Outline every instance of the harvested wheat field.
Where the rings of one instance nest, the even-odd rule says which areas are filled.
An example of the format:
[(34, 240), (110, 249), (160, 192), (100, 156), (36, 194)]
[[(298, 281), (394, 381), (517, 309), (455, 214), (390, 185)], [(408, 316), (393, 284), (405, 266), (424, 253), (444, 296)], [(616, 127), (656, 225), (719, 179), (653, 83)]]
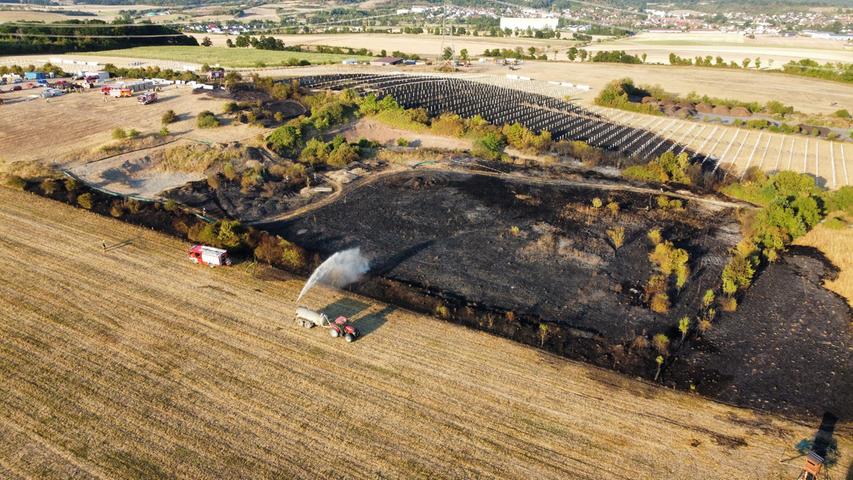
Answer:
[[(839, 219), (831, 218), (816, 227), (804, 236), (797, 240), (795, 244), (813, 247), (821, 251), (838, 269), (836, 278), (827, 280), (823, 283), (827, 288), (846, 298), (849, 305), (853, 308), (853, 254), (853, 228), (843, 217)], [(828, 226), (833, 224), (835, 228)]]
[[(344, 475), (351, 478), (501, 477), (514, 478), (720, 478), (793, 479), (802, 461), (792, 446), (813, 436), (818, 425), (806, 426), (662, 389), (609, 372), (566, 361), (512, 342), (338, 292), (311, 290), (307, 305), (351, 312), (365, 336), (353, 344), (293, 325), (291, 318), (302, 280), (270, 272), (260, 275), (247, 266), (207, 270), (184, 259), (185, 242), (26, 194), (0, 189), (0, 255), (13, 261), (0, 262), (0, 383), (0, 478), (309, 478)], [(830, 472), (841, 478), (850, 462), (850, 424), (835, 427), (841, 456)]]
[(621, 38), (592, 45), (587, 49), (592, 52), (607, 50), (623, 50), (633, 55), (647, 54), (647, 63), (669, 63), (669, 53), (689, 58), (710, 55), (714, 57), (721, 56), (726, 62), (735, 61), (739, 63), (745, 58), (753, 59), (761, 57), (763, 68), (780, 68), (787, 62), (807, 58), (822, 62), (853, 62), (853, 52), (845, 48), (844, 43), (839, 41), (799, 37), (788, 37), (761, 35), (751, 38), (735, 32), (684, 32), (662, 33), (643, 32), (627, 38)]

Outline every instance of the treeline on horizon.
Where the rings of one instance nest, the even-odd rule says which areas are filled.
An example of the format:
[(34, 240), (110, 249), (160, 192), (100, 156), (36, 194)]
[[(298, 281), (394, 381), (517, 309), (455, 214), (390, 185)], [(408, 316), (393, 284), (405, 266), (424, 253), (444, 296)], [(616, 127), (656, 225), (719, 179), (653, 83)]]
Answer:
[[(194, 46), (199, 44), (193, 37), (182, 35), (180, 31), (162, 25), (142, 24), (113, 25), (99, 20), (69, 20), (56, 22), (63, 25), (74, 24), (74, 27), (60, 27), (49, 24), (32, 22), (10, 24), (0, 24), (0, 53), (9, 54), (59, 53), (106, 50), (128, 48), (140, 46), (180, 45)], [(144, 37), (121, 38), (125, 35), (148, 36)], [(116, 36), (119, 38), (98, 38), (105, 36)], [(39, 35), (22, 37), (16, 34)], [(180, 35), (178, 36), (155, 36), (157, 35)]]

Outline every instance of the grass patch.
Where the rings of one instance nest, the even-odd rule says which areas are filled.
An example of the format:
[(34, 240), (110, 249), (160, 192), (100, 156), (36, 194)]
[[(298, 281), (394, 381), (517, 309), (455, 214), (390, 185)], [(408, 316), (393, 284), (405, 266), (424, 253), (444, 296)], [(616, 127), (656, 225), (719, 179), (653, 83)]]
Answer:
[[(835, 217), (820, 224), (804, 236), (798, 239), (794, 244), (814, 247), (820, 250), (840, 271), (835, 279), (825, 281), (823, 286), (846, 298), (849, 305), (853, 308), (853, 255), (849, 255), (853, 248), (853, 229), (849, 228), (842, 219)], [(841, 228), (834, 228), (838, 224), (842, 224)]]
[(250, 48), (243, 48), (180, 46), (148, 46), (123, 49), (102, 51), (79, 54), (88, 55), (168, 60), (199, 64), (205, 63), (237, 68), (254, 67), (260, 62), (268, 66), (273, 66), (285, 64), (291, 59), (306, 60), (313, 64), (326, 63), (339, 63), (345, 59), (354, 58), (360, 60), (367, 60), (372, 57), (340, 54), (330, 54), (306, 52), (261, 50)]

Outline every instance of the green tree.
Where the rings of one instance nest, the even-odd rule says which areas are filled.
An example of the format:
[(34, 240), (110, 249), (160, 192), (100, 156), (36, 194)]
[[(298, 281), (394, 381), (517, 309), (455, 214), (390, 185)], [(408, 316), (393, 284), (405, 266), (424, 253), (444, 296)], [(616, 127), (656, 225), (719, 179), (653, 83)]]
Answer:
[(442, 59), (446, 61), (452, 60), (453, 56), (453, 52), (452, 48), (448, 47), (445, 47), (442, 54)]
[(305, 147), (302, 150), (299, 156), (299, 160), (310, 165), (318, 165), (326, 163), (330, 152), (329, 145), (321, 140), (313, 138), (307, 142)]
[(347, 143), (342, 143), (335, 147), (330, 153), (327, 161), (329, 166), (335, 168), (344, 168), (350, 163), (359, 159), (359, 155), (355, 148)]
[(288, 124), (277, 128), (269, 135), (268, 140), (270, 147), (283, 156), (291, 156), (302, 150), (302, 133), (300, 128)]

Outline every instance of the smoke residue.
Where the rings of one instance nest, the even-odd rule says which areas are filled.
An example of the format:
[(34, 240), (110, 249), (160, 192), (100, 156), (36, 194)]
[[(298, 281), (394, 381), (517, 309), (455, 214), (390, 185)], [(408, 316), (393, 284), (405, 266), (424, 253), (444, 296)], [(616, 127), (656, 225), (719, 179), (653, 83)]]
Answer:
[(335, 253), (320, 265), (311, 275), (297, 298), (297, 302), (314, 286), (319, 282), (339, 289), (359, 280), (370, 268), (368, 259), (361, 254), (359, 246), (357, 247)]

